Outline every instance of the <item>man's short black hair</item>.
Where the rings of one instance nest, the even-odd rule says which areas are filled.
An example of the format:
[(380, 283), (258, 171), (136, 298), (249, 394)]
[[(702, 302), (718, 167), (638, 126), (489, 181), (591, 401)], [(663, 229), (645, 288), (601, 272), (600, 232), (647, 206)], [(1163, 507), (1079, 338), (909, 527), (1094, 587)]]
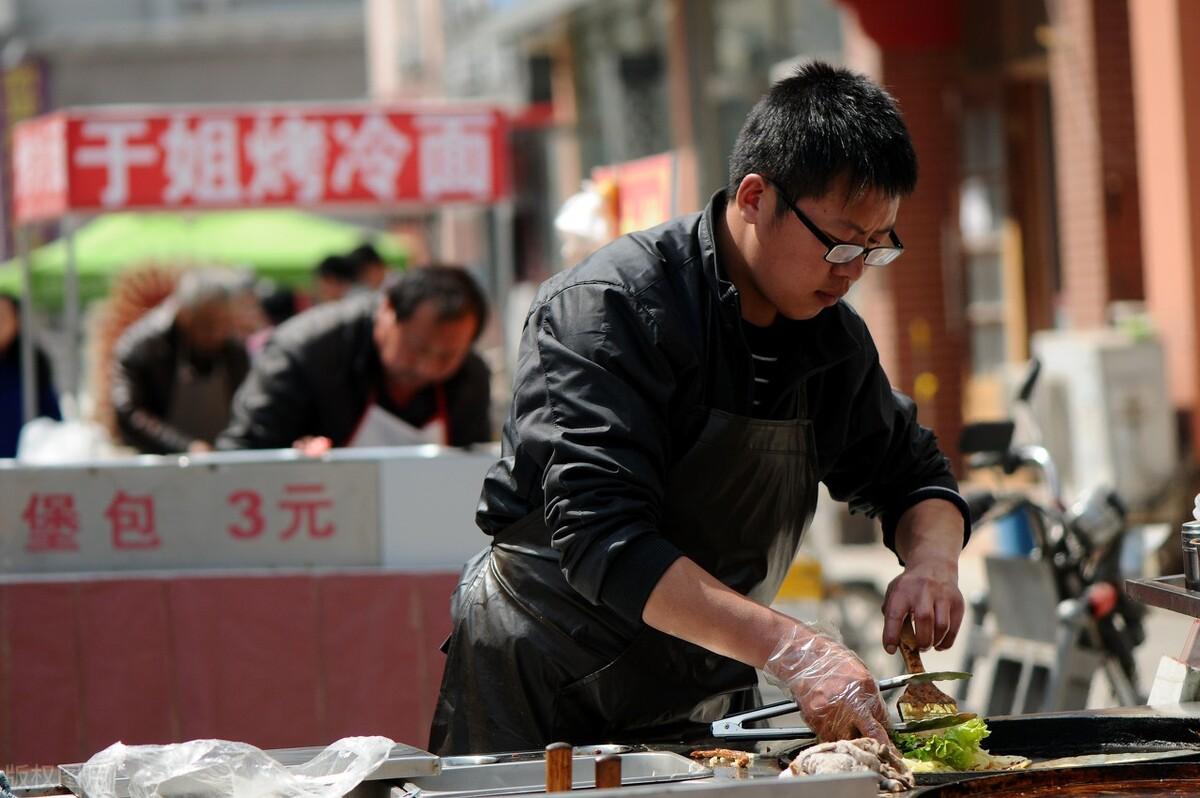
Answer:
[[(851, 198), (871, 189), (893, 198), (911, 194), (917, 181), (917, 161), (911, 139), (895, 100), (883, 89), (865, 76), (818, 61), (799, 67), (793, 75), (776, 83), (750, 112), (738, 136), (730, 160), (730, 172), (726, 195), (731, 202), (744, 176), (758, 173), (783, 186), (791, 200), (825, 196), (840, 177), (846, 176)], [(788, 213), (784, 203), (778, 203), (778, 214)]]
[(361, 269), (372, 264), (381, 264), (386, 265), (386, 262), (379, 253), (374, 246), (369, 243), (364, 243), (351, 251), (346, 257), (354, 263)]
[(297, 313), (297, 303), (294, 291), (287, 288), (272, 287), (260, 294), (259, 301), (262, 309), (272, 326), (278, 326), (293, 316)]
[(315, 270), (317, 276), (332, 279), (343, 282), (356, 282), (361, 270), (357, 264), (347, 257), (336, 255), (331, 255), (324, 258), (317, 266)]
[(386, 291), (387, 300), (401, 321), (410, 318), (422, 303), (433, 300), (437, 305), (437, 318), (442, 321), (456, 320), (470, 313), (478, 322), (475, 333), (477, 340), (487, 320), (488, 308), (484, 294), (470, 274), (463, 267), (440, 264), (433, 264), (427, 266), (408, 268)]

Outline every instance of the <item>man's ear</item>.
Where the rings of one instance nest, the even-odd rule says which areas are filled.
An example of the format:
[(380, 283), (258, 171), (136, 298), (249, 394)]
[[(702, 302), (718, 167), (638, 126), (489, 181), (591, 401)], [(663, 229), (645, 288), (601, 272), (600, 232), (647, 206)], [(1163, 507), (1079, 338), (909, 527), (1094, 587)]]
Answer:
[(767, 183), (764, 177), (756, 173), (745, 175), (739, 184), (735, 196), (735, 200), (739, 214), (744, 223), (751, 225), (758, 224), (766, 219), (767, 209), (766, 191)]

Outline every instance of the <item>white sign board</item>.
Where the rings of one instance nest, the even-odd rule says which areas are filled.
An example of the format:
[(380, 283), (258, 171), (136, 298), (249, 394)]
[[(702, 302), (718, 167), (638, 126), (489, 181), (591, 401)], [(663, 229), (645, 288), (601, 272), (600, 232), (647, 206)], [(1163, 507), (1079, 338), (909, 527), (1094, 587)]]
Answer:
[(134, 569), (329, 565), (335, 566), (378, 565), (381, 561), (378, 463), (293, 460), (289, 462), (194, 462), (156, 457), (152, 463), (136, 462), (86, 467), (0, 468), (0, 568), (7, 573)]
[(497, 452), (447, 452), (441, 456), (422, 460), (395, 458), (380, 460), (381, 501), (383, 529), (383, 563), (386, 567), (408, 570), (443, 570), (458, 571), (468, 559), (489, 544), (492, 540), (476, 526), (475, 517), (485, 476), (497, 459)]

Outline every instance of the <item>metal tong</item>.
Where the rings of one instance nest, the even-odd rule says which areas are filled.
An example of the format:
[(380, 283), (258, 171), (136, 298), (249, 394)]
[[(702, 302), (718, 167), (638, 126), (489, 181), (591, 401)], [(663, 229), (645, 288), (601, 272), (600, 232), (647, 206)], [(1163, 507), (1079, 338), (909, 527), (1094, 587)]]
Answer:
[[(724, 718), (711, 724), (712, 737), (725, 739), (786, 740), (804, 738), (816, 738), (816, 734), (806, 726), (745, 728), (745, 724), (776, 717), (798, 711), (798, 707), (794, 699), (775, 703)], [(880, 693), (914, 684), (970, 679), (971, 673), (952, 671), (905, 674), (877, 681)], [(977, 717), (972, 713), (958, 713), (893, 725), (893, 731), (907, 733), (952, 727)]]

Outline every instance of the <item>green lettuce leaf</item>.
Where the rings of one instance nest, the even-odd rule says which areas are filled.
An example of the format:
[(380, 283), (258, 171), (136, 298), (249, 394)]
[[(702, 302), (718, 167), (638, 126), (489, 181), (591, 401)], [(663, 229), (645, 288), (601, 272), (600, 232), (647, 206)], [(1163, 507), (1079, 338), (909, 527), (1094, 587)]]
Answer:
[(936, 761), (944, 763), (956, 770), (968, 770), (980, 749), (980, 742), (990, 734), (983, 720), (976, 718), (936, 734), (924, 736), (915, 734), (895, 733), (893, 738), (902, 755), (907, 758), (923, 761)]

